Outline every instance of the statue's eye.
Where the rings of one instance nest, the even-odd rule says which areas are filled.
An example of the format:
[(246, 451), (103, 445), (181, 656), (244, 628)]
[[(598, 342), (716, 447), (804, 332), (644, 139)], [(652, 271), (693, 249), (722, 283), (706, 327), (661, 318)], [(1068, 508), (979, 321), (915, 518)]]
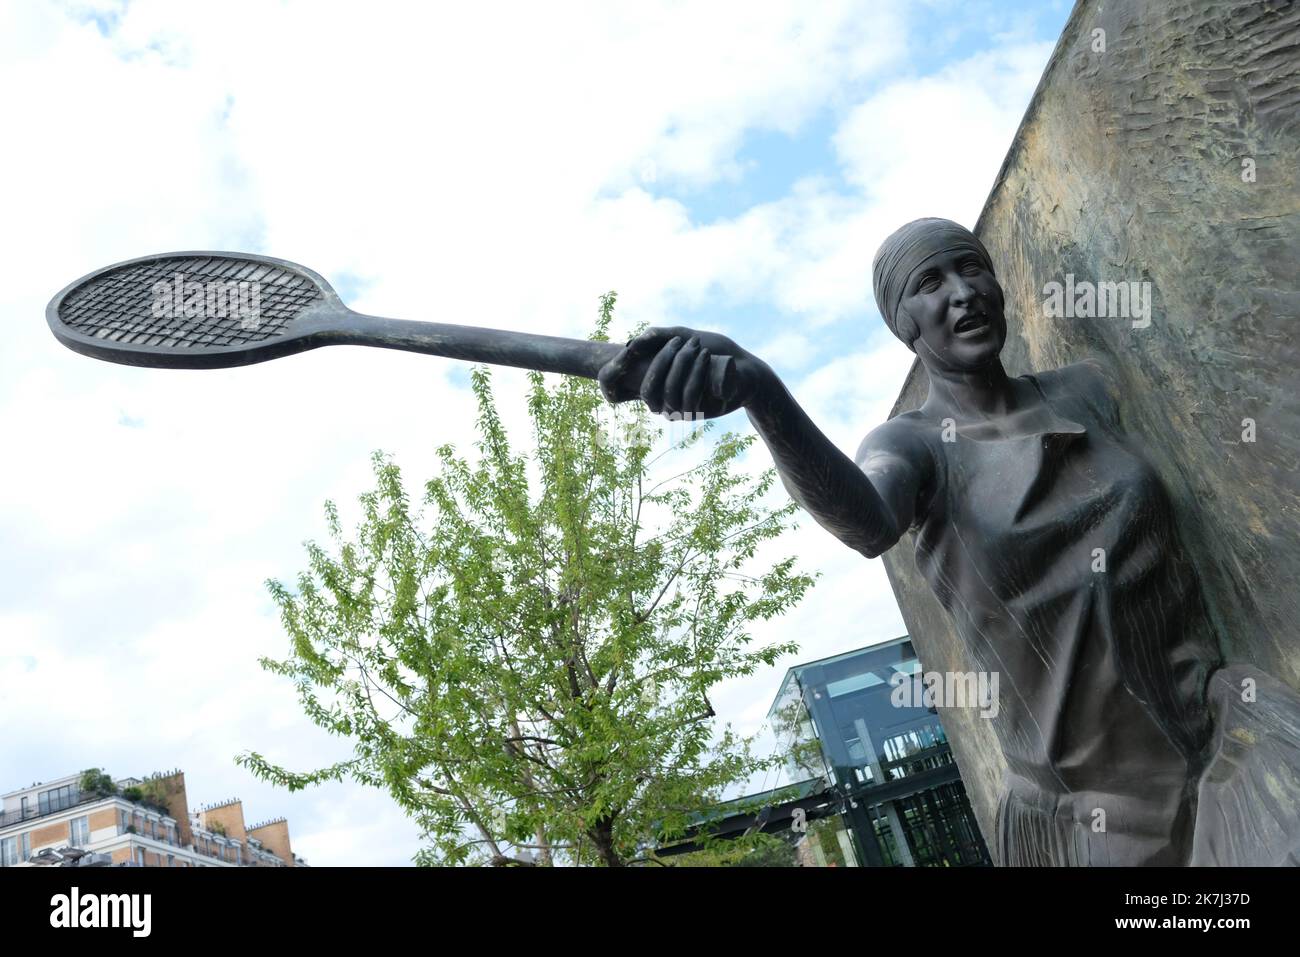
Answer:
[(964, 275), (975, 275), (982, 271), (983, 267), (981, 263), (977, 260), (972, 259), (964, 262), (961, 268)]
[(940, 281), (937, 275), (931, 273), (922, 277), (917, 285), (918, 292), (927, 293), (935, 291), (940, 286)]

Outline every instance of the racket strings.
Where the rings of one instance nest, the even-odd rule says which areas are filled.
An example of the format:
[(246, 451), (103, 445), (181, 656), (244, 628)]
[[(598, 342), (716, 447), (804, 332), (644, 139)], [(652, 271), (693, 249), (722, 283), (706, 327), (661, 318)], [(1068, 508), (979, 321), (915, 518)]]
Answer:
[(68, 294), (58, 308), (60, 322), (82, 335), (113, 342), (163, 348), (219, 347), (259, 342), (284, 334), (289, 323), (309, 307), (324, 298), (320, 288), (306, 276), (275, 265), (251, 260), (223, 257), (196, 257), (155, 260), (130, 266), (99, 276)]

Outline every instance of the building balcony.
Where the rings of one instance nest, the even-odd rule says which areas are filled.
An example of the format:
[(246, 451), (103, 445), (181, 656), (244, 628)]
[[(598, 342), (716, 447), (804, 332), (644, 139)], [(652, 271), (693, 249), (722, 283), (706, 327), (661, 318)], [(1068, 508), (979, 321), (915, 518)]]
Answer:
[(49, 804), (43, 807), (31, 807), (0, 813), (0, 829), (36, 820), (66, 811), (72, 808), (105, 800), (111, 797), (92, 792), (75, 792), (69, 797)]

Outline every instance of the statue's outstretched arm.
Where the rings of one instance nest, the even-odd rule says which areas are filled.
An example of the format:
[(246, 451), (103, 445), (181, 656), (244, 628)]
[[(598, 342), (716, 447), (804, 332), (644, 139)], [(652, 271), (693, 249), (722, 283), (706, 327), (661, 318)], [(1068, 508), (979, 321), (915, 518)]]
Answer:
[[(716, 417), (743, 407), (771, 453), (780, 476), (791, 496), (821, 525), (846, 544), (868, 557), (875, 557), (893, 545), (912, 522), (918, 492), (924, 481), (924, 461), (890, 423), (872, 433), (855, 462), (840, 450), (815, 425), (768, 365), (724, 336), (681, 327), (653, 328), (641, 334), (602, 370), (598, 378), (607, 398), (616, 402), (640, 396), (653, 412), (686, 417)], [(726, 402), (708, 392), (707, 382), (710, 357), (720, 354), (734, 358), (738, 388)], [(647, 356), (654, 356), (643, 375), (634, 372)]]

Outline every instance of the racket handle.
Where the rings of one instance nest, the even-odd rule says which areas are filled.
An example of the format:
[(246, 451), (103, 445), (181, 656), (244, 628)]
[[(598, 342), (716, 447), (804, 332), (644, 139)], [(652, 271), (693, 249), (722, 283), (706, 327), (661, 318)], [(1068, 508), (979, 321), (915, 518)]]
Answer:
[[(479, 327), (365, 316), (359, 328), (335, 338), (337, 342), (392, 348), (465, 360), (576, 376), (594, 379), (603, 366), (622, 352), (624, 347), (613, 343), (542, 335)], [(710, 364), (708, 387), (712, 396), (724, 404), (729, 404), (737, 388), (735, 361), (731, 356), (712, 356)], [(648, 357), (633, 368), (643, 376), (652, 357)], [(618, 397), (617, 401), (626, 401), (638, 397), (634, 394)]]

